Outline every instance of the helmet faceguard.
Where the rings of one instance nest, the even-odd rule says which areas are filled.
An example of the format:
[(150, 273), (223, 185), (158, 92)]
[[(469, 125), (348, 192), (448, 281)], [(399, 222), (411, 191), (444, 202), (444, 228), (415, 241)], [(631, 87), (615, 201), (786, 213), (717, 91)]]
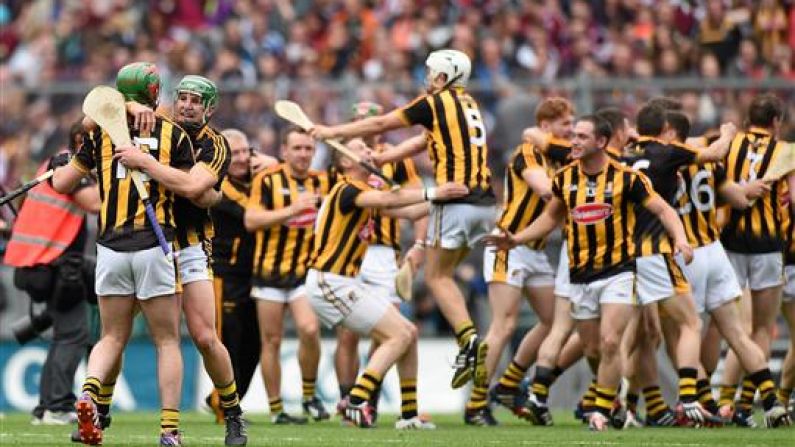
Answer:
[(204, 110), (204, 115), (202, 118), (202, 124), (206, 124), (211, 114), (219, 102), (219, 93), (216, 84), (210, 80), (202, 76), (194, 75), (187, 75), (181, 79), (176, 88), (175, 92), (177, 96), (182, 93), (188, 93), (196, 95), (200, 97)]

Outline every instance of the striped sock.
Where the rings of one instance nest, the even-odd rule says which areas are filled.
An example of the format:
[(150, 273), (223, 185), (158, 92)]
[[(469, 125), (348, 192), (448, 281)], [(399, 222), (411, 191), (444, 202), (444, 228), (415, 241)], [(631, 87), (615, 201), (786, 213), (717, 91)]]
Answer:
[(686, 403), (696, 402), (697, 396), (697, 370), (694, 368), (680, 368), (678, 372), (679, 374), (679, 398), (681, 402)]
[(708, 411), (713, 414), (717, 414), (718, 408), (717, 403), (715, 402), (711, 387), (707, 379), (699, 379), (696, 384), (697, 390), (697, 396), (698, 400), (702, 407)]
[(553, 369), (538, 366), (536, 369), (535, 377), (532, 384), (532, 391), (539, 403), (546, 404), (549, 393), (549, 389), (553, 380)]
[(357, 380), (356, 383), (350, 393), (350, 402), (355, 405), (361, 404), (361, 403), (370, 399), (374, 391), (380, 386), (382, 378), (379, 373), (367, 368)]
[(269, 407), (271, 415), (279, 415), (284, 411), (283, 404), (281, 397), (276, 397), (269, 400)]
[(603, 387), (597, 386), (596, 391), (595, 410), (603, 414), (605, 416), (609, 418), (617, 392), (616, 388), (610, 387)]
[(82, 392), (88, 393), (91, 398), (94, 402), (98, 402), (98, 397), (100, 393), (101, 387), (101, 383), (99, 379), (95, 377), (87, 377), (82, 387)]
[(527, 370), (527, 368), (519, 364), (514, 360), (513, 360), (500, 378), (498, 383), (503, 387), (516, 389), (524, 378)]
[(217, 390), (220, 400), (220, 406), (225, 415), (241, 413), (239, 396), (237, 392), (236, 383), (233, 378), (232, 383), (222, 386), (215, 385), (215, 389)]
[(105, 415), (109, 414), (113, 395), (116, 382), (114, 382), (101, 385), (100, 390), (97, 396), (97, 408), (98, 412)]
[(315, 397), (316, 387), (316, 380), (313, 376), (313, 378), (302, 378), (302, 388), (303, 400), (310, 400)]
[(756, 391), (756, 387), (750, 377), (746, 376), (743, 380), (742, 384), (742, 388), (740, 393), (740, 397), (736, 404), (736, 408), (749, 411), (753, 408), (753, 402)]
[(455, 336), (459, 347), (465, 346), (469, 340), (471, 336), (476, 334), (476, 330), (472, 321), (471, 320), (467, 320), (455, 328)]
[(583, 396), (582, 401), (583, 412), (588, 413), (593, 412), (595, 407), (596, 395), (597, 383), (595, 379), (591, 381), (591, 382), (588, 388)]
[(663, 399), (661, 391), (659, 386), (654, 385), (643, 389), (643, 396), (644, 396), (646, 412), (648, 416), (656, 418), (669, 408)]
[(767, 367), (751, 374), (748, 379), (752, 381), (755, 387), (759, 392), (763, 407), (766, 411), (776, 405), (778, 401), (776, 397), (776, 392), (774, 383), (772, 379), (771, 372)]
[(418, 416), (417, 393), (417, 383), (416, 378), (412, 379), (404, 379), (400, 381), (401, 403), (401, 419), (410, 419)]
[(719, 398), (718, 405), (722, 407), (722, 406), (726, 406), (733, 407), (736, 394), (737, 394), (737, 385), (719, 385)]
[(179, 410), (174, 409), (170, 409), (162, 408), (161, 411), (160, 424), (162, 433), (168, 433), (175, 432), (179, 430), (180, 420), (180, 414)]
[(791, 388), (779, 388), (776, 394), (779, 401), (782, 405), (787, 406), (789, 405), (789, 401), (791, 394), (792, 396), (793, 389)]
[(477, 386), (473, 386), (470, 396), (469, 400), (466, 404), (466, 410), (478, 410), (487, 407), (487, 398), (488, 388), (484, 386), (483, 387)]

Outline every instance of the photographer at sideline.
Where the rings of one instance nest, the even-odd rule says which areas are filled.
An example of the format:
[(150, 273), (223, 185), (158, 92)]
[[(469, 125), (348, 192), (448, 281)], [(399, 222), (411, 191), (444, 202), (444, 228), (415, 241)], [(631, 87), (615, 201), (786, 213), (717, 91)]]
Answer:
[[(73, 392), (75, 371), (81, 359), (85, 355), (89, 341), (86, 300), (93, 292), (92, 281), (86, 281), (83, 254), (87, 239), (86, 213), (98, 213), (101, 203), (96, 182), (86, 179), (69, 194), (61, 194), (55, 191), (49, 182), (43, 182), (28, 192), (14, 223), (4, 257), (4, 263), (15, 268), (14, 283), (17, 288), (28, 293), (31, 299), (30, 316), (14, 325), (14, 335), (22, 345), (53, 326), (52, 342), (40, 375), (40, 400), (33, 412), (32, 424), (61, 425), (73, 423), (76, 419), (74, 408), (76, 398)], [(41, 165), (37, 175), (55, 167), (68, 163), (70, 157), (82, 144), (84, 136), (82, 126), (78, 123), (70, 128), (68, 149), (63, 150)], [(36, 307), (45, 308), (44, 312), (35, 312)], [(33, 303), (43, 304), (34, 307)]]

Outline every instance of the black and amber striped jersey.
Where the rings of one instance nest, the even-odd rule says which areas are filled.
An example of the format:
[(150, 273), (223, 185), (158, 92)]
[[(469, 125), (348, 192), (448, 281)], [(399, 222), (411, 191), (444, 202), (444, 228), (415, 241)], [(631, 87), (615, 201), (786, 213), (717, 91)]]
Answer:
[(557, 173), (553, 181), (553, 194), (564, 203), (567, 212), (565, 233), (567, 241), (571, 283), (586, 283), (605, 278), (624, 271), (634, 271), (636, 251), (634, 233), (636, 226), (636, 211), (656, 195), (647, 177), (638, 171), (632, 170), (611, 159), (599, 174), (589, 175), (581, 171), (579, 161), (569, 164)]
[[(649, 137), (640, 137), (634, 145), (624, 152), (621, 161), (629, 167), (642, 172), (648, 177), (654, 189), (668, 204), (675, 206), (675, 200), (679, 182), (679, 169), (695, 162), (697, 157), (697, 152), (691, 148), (681, 144), (667, 144), (658, 139)], [(635, 233), (638, 256), (647, 256), (659, 253), (672, 253), (672, 243), (659, 219), (645, 208), (640, 208), (637, 214), (637, 226)]]
[[(317, 210), (308, 210), (300, 215), (295, 216), (280, 224), (256, 231), (253, 271), (254, 275), (254, 285), (264, 287), (287, 288), (296, 287), (304, 282), (311, 249)], [(303, 193), (313, 193), (322, 197), (328, 193), (332, 186), (326, 173), (311, 170), (305, 178), (298, 178), (293, 175), (289, 166), (284, 162), (260, 173), (254, 178), (248, 207), (256, 209), (276, 210), (288, 207)]]
[[(216, 179), (215, 189), (219, 190), (226, 174), (231, 158), (231, 149), (224, 136), (206, 124), (192, 139), (195, 155), (196, 163), (209, 171)], [(211, 240), (214, 231), (208, 210), (196, 206), (189, 200), (178, 195), (175, 202), (175, 214), (177, 226), (176, 244), (178, 249), (184, 248)]]
[[(396, 252), (400, 252), (400, 223), (399, 219), (389, 217), (384, 215), (376, 210), (372, 211), (372, 218), (374, 222), (374, 231), (372, 240), (369, 242), (375, 245), (383, 245), (393, 248)], [(382, 172), (389, 178), (403, 187), (411, 185), (422, 186), (421, 180), (417, 173), (414, 161), (409, 158), (393, 163), (386, 164), (381, 167)], [(373, 175), (368, 180), (368, 184), (377, 189), (390, 189), (384, 181), (378, 177)]]
[[(515, 149), (506, 168), (503, 210), (497, 221), (497, 226), (513, 233), (522, 230), (540, 216), (543, 211), (545, 202), (527, 183), (521, 174), (527, 169), (540, 169), (549, 175), (549, 168), (545, 156), (531, 144), (523, 143)], [(542, 239), (528, 244), (529, 248), (536, 250), (543, 250), (547, 239)]]
[(475, 100), (461, 88), (452, 88), (419, 97), (399, 111), (399, 116), (406, 125), (421, 125), (427, 129), (428, 151), (433, 167), (435, 182), (440, 185), (449, 182), (453, 182), (467, 186), (471, 192), (465, 197), (448, 201), (454, 203), (494, 204), (496, 199), (490, 183), (491, 173), (487, 164), (488, 156), (485, 125)]
[[(74, 167), (85, 174), (96, 168), (100, 195), (102, 202), (99, 218), (99, 225), (97, 243), (114, 250), (127, 252), (147, 249), (157, 246), (158, 242), (150, 224), (145, 215), (145, 208), (132, 181), (130, 171), (113, 158), (114, 148), (109, 136), (104, 130), (99, 129), (90, 134), (71, 162)], [(135, 144), (148, 147), (149, 153), (161, 163), (179, 169), (189, 168), (195, 163), (190, 139), (187, 133), (171, 121), (158, 117), (150, 137), (140, 137), (136, 130), (131, 129), (131, 135)], [(173, 241), (175, 233), (174, 205), (175, 194), (154, 180), (147, 180), (147, 185), (150, 199), (159, 223), (168, 241)]]
[(617, 148), (613, 146), (607, 146), (606, 151), (607, 155), (611, 158), (617, 161), (621, 161), (622, 155), (623, 157), (623, 151), (621, 148)]
[(212, 257), (214, 274), (221, 277), (232, 276), (243, 278), (250, 278), (252, 274), (255, 242), (254, 234), (247, 231), (244, 224), (245, 210), (248, 204), (251, 190), (250, 178), (236, 180), (228, 176), (221, 184), (222, 197), (219, 203), (210, 209), (212, 220), (214, 224), (214, 235), (212, 239)]
[[(786, 183), (786, 178), (772, 184), (769, 192), (755, 201), (752, 206), (744, 210), (731, 209), (728, 221), (721, 234), (721, 241), (727, 250), (739, 253), (767, 253), (781, 251), (784, 247), (784, 239), (779, 202), (779, 198)], [(727, 177), (741, 184), (764, 177), (773, 158), (781, 151), (786, 149), (785, 144), (779, 141), (768, 132), (762, 129), (751, 127), (748, 132), (737, 134), (732, 142), (726, 161)]]
[(558, 138), (550, 134), (549, 133), (547, 140), (545, 149), (543, 152), (552, 175), (554, 175), (554, 172), (565, 166), (571, 162), (571, 142), (566, 139)]
[(371, 210), (357, 206), (355, 202), (358, 195), (365, 191), (374, 189), (366, 183), (352, 180), (344, 177), (332, 189), (320, 209), (315, 227), (315, 234), (309, 267), (322, 272), (327, 272), (344, 276), (355, 277), (359, 272), (363, 258), (374, 231), (374, 224)]
[(701, 247), (709, 244), (719, 239), (720, 235), (717, 218), (716, 195), (719, 189), (727, 180), (725, 168), (720, 163), (707, 163), (702, 165), (692, 164), (680, 170), (679, 188), (675, 198), (675, 208), (680, 216), (689, 242), (694, 247)]

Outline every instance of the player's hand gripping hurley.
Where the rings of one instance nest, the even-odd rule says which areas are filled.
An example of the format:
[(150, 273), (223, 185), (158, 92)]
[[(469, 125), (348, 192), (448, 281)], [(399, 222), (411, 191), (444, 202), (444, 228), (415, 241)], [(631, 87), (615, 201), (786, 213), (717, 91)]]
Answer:
[[(308, 131), (314, 127), (314, 123), (309, 119), (298, 104), (292, 101), (286, 100), (279, 100), (275, 102), (274, 108), (278, 116), (298, 126), (306, 131)], [(400, 186), (391, 179), (386, 176), (377, 168), (354, 153), (337, 140), (330, 139), (323, 141), (334, 149), (340, 152), (345, 156), (357, 163), (371, 173), (377, 176), (387, 183), (393, 190), (397, 190)]]

